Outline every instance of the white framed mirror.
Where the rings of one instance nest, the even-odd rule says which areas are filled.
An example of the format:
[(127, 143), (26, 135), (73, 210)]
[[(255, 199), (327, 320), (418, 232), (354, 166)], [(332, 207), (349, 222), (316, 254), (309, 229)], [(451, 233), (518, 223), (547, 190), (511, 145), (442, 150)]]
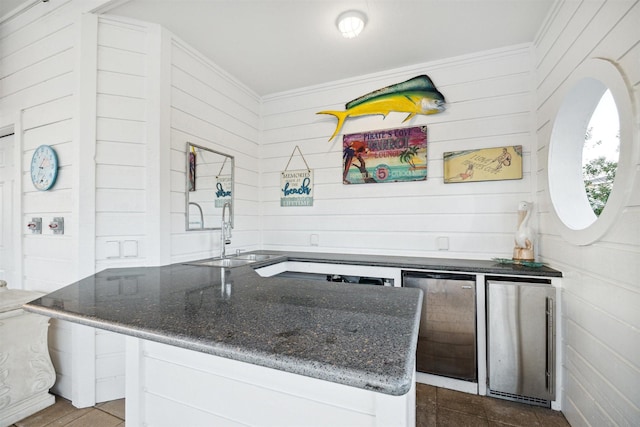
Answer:
[[(186, 231), (215, 230), (221, 228), (223, 206), (227, 203), (233, 205), (234, 179), (234, 157), (202, 146), (187, 142), (185, 155), (186, 161), (186, 215)], [(233, 210), (231, 208), (229, 220), (233, 228)]]

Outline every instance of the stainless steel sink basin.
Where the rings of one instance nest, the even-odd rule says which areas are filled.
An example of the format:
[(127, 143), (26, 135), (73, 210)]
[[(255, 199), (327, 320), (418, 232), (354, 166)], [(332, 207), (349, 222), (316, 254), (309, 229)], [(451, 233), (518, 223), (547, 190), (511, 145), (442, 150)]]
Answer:
[(237, 267), (249, 264), (256, 261), (228, 258), (223, 259), (217, 259), (198, 261), (184, 263), (190, 265), (202, 266), (219, 267), (226, 267), (230, 268)]
[(268, 260), (279, 256), (281, 255), (267, 254), (243, 254), (221, 259), (210, 259), (183, 263), (189, 265), (217, 267), (225, 267), (230, 268), (244, 266), (256, 262)]
[(245, 260), (254, 262), (255, 261), (263, 261), (271, 259), (279, 256), (281, 255), (267, 254), (240, 254), (242, 255), (237, 255), (232, 257), (231, 259), (240, 260)]

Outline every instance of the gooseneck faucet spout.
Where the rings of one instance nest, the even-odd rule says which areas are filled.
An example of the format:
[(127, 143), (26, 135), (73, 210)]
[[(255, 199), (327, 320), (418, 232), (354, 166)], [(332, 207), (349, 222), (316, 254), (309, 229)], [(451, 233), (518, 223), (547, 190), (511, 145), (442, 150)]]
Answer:
[[(225, 249), (226, 245), (231, 243), (231, 223), (232, 207), (230, 202), (225, 202), (222, 209), (221, 233), (220, 252), (220, 258), (224, 260), (226, 253)], [(225, 214), (228, 210), (228, 219)]]

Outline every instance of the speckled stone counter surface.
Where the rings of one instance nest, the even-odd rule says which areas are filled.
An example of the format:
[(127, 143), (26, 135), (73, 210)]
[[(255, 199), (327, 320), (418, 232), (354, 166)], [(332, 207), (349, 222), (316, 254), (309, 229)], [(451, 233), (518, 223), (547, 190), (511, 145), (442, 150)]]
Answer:
[(394, 395), (404, 395), (410, 388), (413, 373), (422, 293), (418, 290), (365, 285), (357, 285), (278, 278), (262, 278), (249, 266), (227, 269), (175, 264), (170, 266), (120, 269), (109, 269), (58, 290), (25, 305), (26, 310), (82, 324), (315, 378)]
[(422, 294), (418, 289), (322, 282), (280, 277), (262, 278), (252, 268), (284, 261), (297, 261), (369, 265), (402, 268), (518, 275), (560, 277), (561, 273), (546, 267), (530, 268), (485, 261), (315, 253), (258, 252), (282, 255), (274, 259), (236, 268), (223, 268), (177, 264), (160, 267), (108, 269), (24, 305), (26, 310), (82, 324), (315, 378), (394, 395), (402, 395), (409, 390), (413, 376)]
[(463, 272), (504, 275), (550, 277), (562, 277), (562, 273), (547, 266), (537, 267), (529, 267), (522, 265), (501, 263), (491, 260), (477, 260), (397, 256), (368, 255), (303, 252), (256, 251), (258, 253), (280, 254), (289, 261), (318, 262), (337, 264), (358, 264), (385, 267), (442, 271)]

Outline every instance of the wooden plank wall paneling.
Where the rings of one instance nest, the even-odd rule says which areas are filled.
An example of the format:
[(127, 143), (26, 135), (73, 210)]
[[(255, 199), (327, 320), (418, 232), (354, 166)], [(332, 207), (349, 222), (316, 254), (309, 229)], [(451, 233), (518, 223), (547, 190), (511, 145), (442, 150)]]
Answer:
[[(96, 264), (98, 271), (108, 267), (140, 265), (145, 263), (145, 237), (146, 192), (148, 188), (146, 177), (147, 128), (148, 122), (146, 88), (148, 81), (148, 25), (100, 17), (98, 24), (96, 119)], [(112, 259), (105, 251), (107, 241), (122, 242), (126, 240), (138, 241), (138, 257)]]
[[(80, 16), (97, 3), (64, 0), (59, 2), (38, 3), (23, 13), (0, 24), (0, 88), (0, 126), (13, 125), (17, 133), (16, 139), (21, 150), (21, 207), (20, 228), (22, 235), (22, 278), (16, 286), (45, 292), (52, 291), (78, 279), (77, 243), (79, 239), (76, 226), (77, 216), (74, 189), (74, 177), (77, 173), (76, 155), (77, 151), (78, 56), (80, 42), (78, 38)], [(51, 353), (57, 376), (53, 392), (71, 398), (73, 387), (71, 357), (72, 339), (70, 325), (53, 320), (49, 329)], [(34, 189), (29, 174), (30, 162), (34, 149), (43, 144), (52, 145), (57, 152), (60, 165), (57, 182), (51, 190), (42, 193)], [(54, 216), (65, 217), (65, 235), (53, 235), (47, 226)], [(43, 217), (43, 234), (37, 235), (28, 232), (26, 225), (34, 217)]]
[(236, 82), (223, 71), (177, 39), (173, 39), (171, 45), (171, 149), (170, 160), (171, 174), (170, 178), (171, 204), (171, 258), (175, 262), (219, 255), (220, 246), (219, 231), (185, 231), (185, 143), (190, 142), (234, 156), (235, 160), (234, 228), (228, 253), (237, 248), (245, 250), (258, 249), (260, 245), (259, 214), (259, 173), (260, 167), (259, 125), (260, 105), (259, 98)]
[[(533, 59), (530, 45), (514, 47), (400, 69), (267, 97), (263, 100), (262, 121), (261, 210), (264, 249), (337, 251), (445, 257), (488, 258), (495, 256), (511, 257), (518, 201), (532, 199), (535, 183), (532, 177), (531, 153), (535, 146), (533, 68)], [(423, 125), (428, 125), (428, 180), (420, 182), (361, 185), (343, 185), (341, 179), (342, 157), (342, 134), (370, 130)], [(380, 115), (347, 120), (341, 133), (332, 141), (328, 141), (336, 123), (335, 118), (314, 114), (325, 109), (343, 110), (346, 102), (363, 94), (423, 73), (428, 74), (447, 99), (448, 110), (441, 114), (417, 117), (406, 123), (402, 123), (407, 114), (392, 113), (384, 120)], [(456, 184), (443, 184), (443, 152), (521, 144), (524, 152), (524, 176), (522, 180)], [(280, 208), (279, 176), (297, 144), (315, 173), (314, 207)], [(449, 251), (437, 251), (437, 237), (449, 238)], [(310, 246), (310, 234), (319, 234), (319, 247)], [(290, 169), (304, 168), (303, 162), (295, 156)]]
[[(311, 425), (374, 425), (380, 403), (386, 396), (379, 398), (369, 391), (324, 381), (319, 381), (298, 375), (148, 341), (140, 341), (141, 353), (139, 371), (144, 383), (144, 388), (133, 390), (141, 402), (144, 420), (149, 424), (170, 423), (200, 425), (258, 425), (269, 419), (278, 419), (284, 425), (298, 425), (302, 422)], [(244, 398), (254, 402), (254, 411), (243, 411), (241, 402)], [(310, 419), (308, 413), (316, 413), (316, 418)], [(175, 381), (177, 377), (188, 381)], [(391, 400), (402, 398), (391, 396)], [(227, 415), (233, 411), (233, 418)], [(218, 387), (209, 387), (214, 383)]]
[[(640, 420), (640, 337), (637, 332), (640, 328), (640, 281), (640, 174), (636, 172), (631, 182), (615, 182), (630, 189), (631, 197), (617, 221), (599, 241), (586, 246), (575, 246), (561, 239), (559, 224), (550, 201), (546, 166), (553, 119), (560, 105), (568, 76), (587, 58), (602, 57), (613, 61), (625, 76), (636, 106), (640, 104), (640, 64), (638, 60), (640, 49), (640, 3), (636, 1), (577, 2), (560, 2), (535, 44), (537, 77), (537, 127), (538, 148), (536, 154), (538, 167), (537, 196), (540, 219), (541, 254), (543, 259), (563, 271), (563, 305), (564, 362), (562, 368), (564, 391), (563, 412), (572, 425), (637, 425)], [(637, 145), (639, 116), (635, 110), (635, 136)], [(637, 170), (640, 159), (634, 159)]]
[[(148, 140), (148, 128), (152, 122), (147, 111), (147, 97), (149, 81), (149, 60), (147, 52), (151, 43), (149, 26), (143, 23), (99, 17), (97, 32), (95, 184), (95, 254), (96, 272), (108, 268), (144, 265), (146, 261), (146, 219), (148, 212), (146, 192), (150, 190), (146, 173), (148, 165), (147, 154), (148, 145), (155, 143)], [(95, 401), (101, 402), (124, 397), (124, 380), (125, 376), (124, 357), (124, 337), (118, 334), (96, 330), (95, 347)], [(129, 258), (111, 258), (112, 254), (106, 252), (107, 242), (114, 241), (121, 243), (127, 240), (138, 242), (138, 256)]]
[[(57, 14), (38, 16), (34, 10), (29, 20), (26, 15), (20, 23), (3, 25), (0, 53), (3, 66), (0, 71), (1, 99), (1, 114), (11, 115), (20, 110), (22, 130), (21, 179), (23, 211), (20, 219), (23, 241), (23, 274), (21, 286), (27, 289), (51, 291), (72, 280), (75, 269), (71, 255), (74, 236), (68, 233), (63, 236), (53, 236), (48, 230), (48, 225), (54, 216), (64, 216), (67, 221), (73, 221), (72, 209), (71, 178), (73, 170), (73, 101), (74, 85), (72, 77), (74, 70), (74, 25)], [(35, 149), (42, 144), (52, 145), (57, 151), (60, 164), (58, 179), (53, 189), (47, 192), (40, 192), (33, 187), (29, 172), (31, 158)], [(35, 235), (26, 229), (26, 224), (35, 216), (43, 218), (43, 234)], [(2, 117), (3, 122), (10, 122), (14, 117)], [(61, 246), (68, 250), (60, 250)]]
[(121, 398), (125, 396), (125, 359), (124, 355), (125, 343), (125, 336), (123, 335), (100, 330), (96, 330), (96, 401), (101, 402), (113, 400)]

